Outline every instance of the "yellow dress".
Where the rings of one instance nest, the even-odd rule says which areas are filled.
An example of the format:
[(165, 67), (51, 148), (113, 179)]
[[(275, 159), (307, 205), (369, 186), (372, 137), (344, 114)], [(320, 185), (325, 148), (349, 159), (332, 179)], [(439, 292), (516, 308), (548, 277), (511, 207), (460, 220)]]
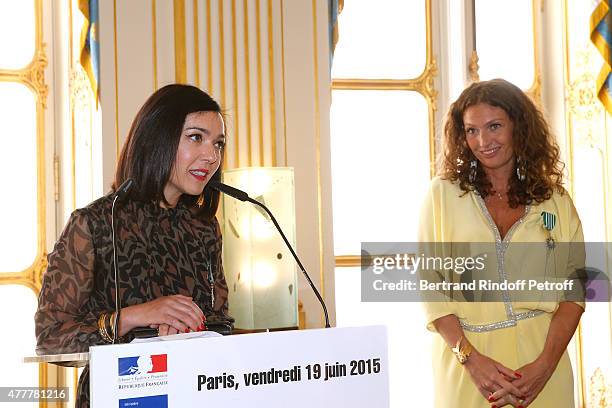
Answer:
[[(491, 243), (496, 250), (489, 260), (497, 263), (499, 273), (512, 276), (513, 270), (538, 261), (535, 256), (532, 263), (525, 251), (512, 251), (508, 243), (545, 243), (549, 233), (543, 226), (541, 213), (545, 211), (556, 215), (556, 224), (550, 233), (556, 242), (583, 242), (583, 234), (580, 221), (569, 195), (556, 193), (547, 201), (527, 207), (523, 216), (508, 232), (503, 241), (479, 194), (472, 192), (465, 194), (457, 184), (436, 177), (431, 183), (421, 214), (419, 232), (419, 242), (458, 242)], [(557, 301), (514, 301), (510, 298), (502, 302), (434, 302), (424, 303), (429, 330), (435, 331), (431, 322), (442, 316), (455, 314), (461, 322), (465, 335), (478, 351), (512, 369), (516, 369), (536, 359), (543, 349), (551, 319), (558, 306)], [(435, 335), (433, 343), (433, 367), (435, 386), (435, 407), (481, 407), (491, 407), (474, 385), (469, 374), (457, 360), (440, 335)], [(560, 360), (554, 373), (535, 401), (531, 404), (530, 408), (574, 407), (572, 368), (566, 351)], [(556, 254), (556, 268), (565, 267), (569, 273), (584, 262), (583, 246), (581, 251), (568, 251)]]

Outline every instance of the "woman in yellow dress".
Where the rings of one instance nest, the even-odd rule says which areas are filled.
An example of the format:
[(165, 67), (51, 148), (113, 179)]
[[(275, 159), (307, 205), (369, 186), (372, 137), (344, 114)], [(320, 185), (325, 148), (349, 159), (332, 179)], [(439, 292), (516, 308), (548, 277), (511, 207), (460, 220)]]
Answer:
[[(497, 79), (473, 84), (464, 91), (450, 109), (445, 127), (445, 147), (441, 170), (430, 186), (420, 218), (420, 242), (458, 242), (489, 243), (494, 250), (490, 259), (500, 280), (511, 277), (526, 265), (538, 268), (542, 259), (536, 250), (531, 251), (520, 245), (511, 247), (509, 243), (540, 243), (555, 251), (555, 269), (565, 269), (569, 275), (584, 263), (583, 233), (580, 221), (571, 199), (562, 186), (563, 165), (559, 159), (559, 150), (540, 111), (519, 88), (504, 80)], [(446, 301), (425, 303), (428, 328), (436, 333), (433, 349), (436, 407), (574, 407), (573, 376), (566, 348), (575, 331), (584, 308), (584, 303), (566, 300), (546, 301), (528, 297), (517, 300), (505, 290), (501, 302), (474, 302)], [(578, 250), (570, 250), (560, 243), (579, 243)]]

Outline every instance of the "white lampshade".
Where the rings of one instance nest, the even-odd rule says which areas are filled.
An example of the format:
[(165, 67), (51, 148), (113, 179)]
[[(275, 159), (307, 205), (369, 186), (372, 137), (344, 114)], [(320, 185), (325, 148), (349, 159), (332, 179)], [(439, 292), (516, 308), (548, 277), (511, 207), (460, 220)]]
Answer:
[[(264, 329), (293, 328), (298, 326), (296, 263), (268, 215), (263, 209), (249, 202), (243, 202), (223, 194), (222, 199), (224, 218), (223, 232), (224, 254), (223, 264), (229, 291), (229, 313), (236, 319), (235, 327), (241, 329)], [(277, 167), (259, 167), (226, 170), (223, 174), (223, 182), (248, 193), (250, 197), (266, 205), (274, 215), (290, 243), (295, 247), (295, 217), (293, 168)]]

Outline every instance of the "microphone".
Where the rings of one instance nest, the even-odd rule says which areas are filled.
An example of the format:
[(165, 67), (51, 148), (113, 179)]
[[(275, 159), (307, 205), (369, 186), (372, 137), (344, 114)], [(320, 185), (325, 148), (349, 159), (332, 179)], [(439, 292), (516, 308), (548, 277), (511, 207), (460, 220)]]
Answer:
[(112, 236), (113, 258), (115, 292), (115, 308), (116, 316), (113, 327), (113, 333), (112, 344), (115, 344), (118, 330), (119, 312), (121, 308), (119, 294), (118, 271), (118, 257), (116, 247), (115, 222), (115, 210), (116, 204), (124, 200), (135, 183), (133, 179), (127, 179), (118, 187), (114, 195), (111, 210), (111, 230)]
[(319, 292), (302, 264), (294, 250), (289, 242), (271, 211), (262, 203), (249, 197), (247, 193), (243, 191), (217, 181), (211, 180), (208, 184), (212, 189), (228, 195), (241, 201), (247, 201), (260, 207), (263, 208), (270, 217), (274, 224), (294, 258), (303, 273), (321, 305), (325, 316), (325, 327), (330, 328), (328, 313), (325, 303)]
[(125, 198), (135, 183), (133, 179), (128, 179), (125, 181), (120, 185), (115, 193), (115, 197), (119, 202), (125, 199)]
[(213, 180), (209, 182), (209, 186), (213, 189), (228, 195), (241, 201), (249, 201), (254, 203), (257, 205), (262, 205), (259, 202), (251, 199), (250, 198), (247, 193), (243, 191), (228, 185)]

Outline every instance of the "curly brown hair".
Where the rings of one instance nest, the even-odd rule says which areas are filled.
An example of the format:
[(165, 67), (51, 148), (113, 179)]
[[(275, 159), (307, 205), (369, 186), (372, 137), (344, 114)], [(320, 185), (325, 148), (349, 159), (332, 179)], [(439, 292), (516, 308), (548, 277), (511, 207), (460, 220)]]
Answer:
[(483, 198), (492, 194), (492, 185), (481, 166), (478, 166), (474, 182), (469, 181), (470, 161), (477, 160), (467, 144), (463, 120), (466, 109), (474, 105), (482, 103), (503, 109), (512, 121), (514, 129), (512, 139), (516, 165), (520, 166), (520, 171), (525, 173), (525, 179), (521, 182), (514, 172), (508, 182), (508, 200), (510, 207), (514, 208), (534, 202), (539, 203), (549, 199), (555, 190), (563, 194), (563, 174), (564, 164), (560, 160), (559, 148), (552, 136), (542, 113), (522, 90), (509, 82), (502, 79), (493, 80), (474, 83), (464, 90), (456, 101), (451, 105), (446, 120), (444, 131), (444, 152), (439, 173), (442, 178), (458, 182), (461, 189), (466, 192), (477, 191)]

